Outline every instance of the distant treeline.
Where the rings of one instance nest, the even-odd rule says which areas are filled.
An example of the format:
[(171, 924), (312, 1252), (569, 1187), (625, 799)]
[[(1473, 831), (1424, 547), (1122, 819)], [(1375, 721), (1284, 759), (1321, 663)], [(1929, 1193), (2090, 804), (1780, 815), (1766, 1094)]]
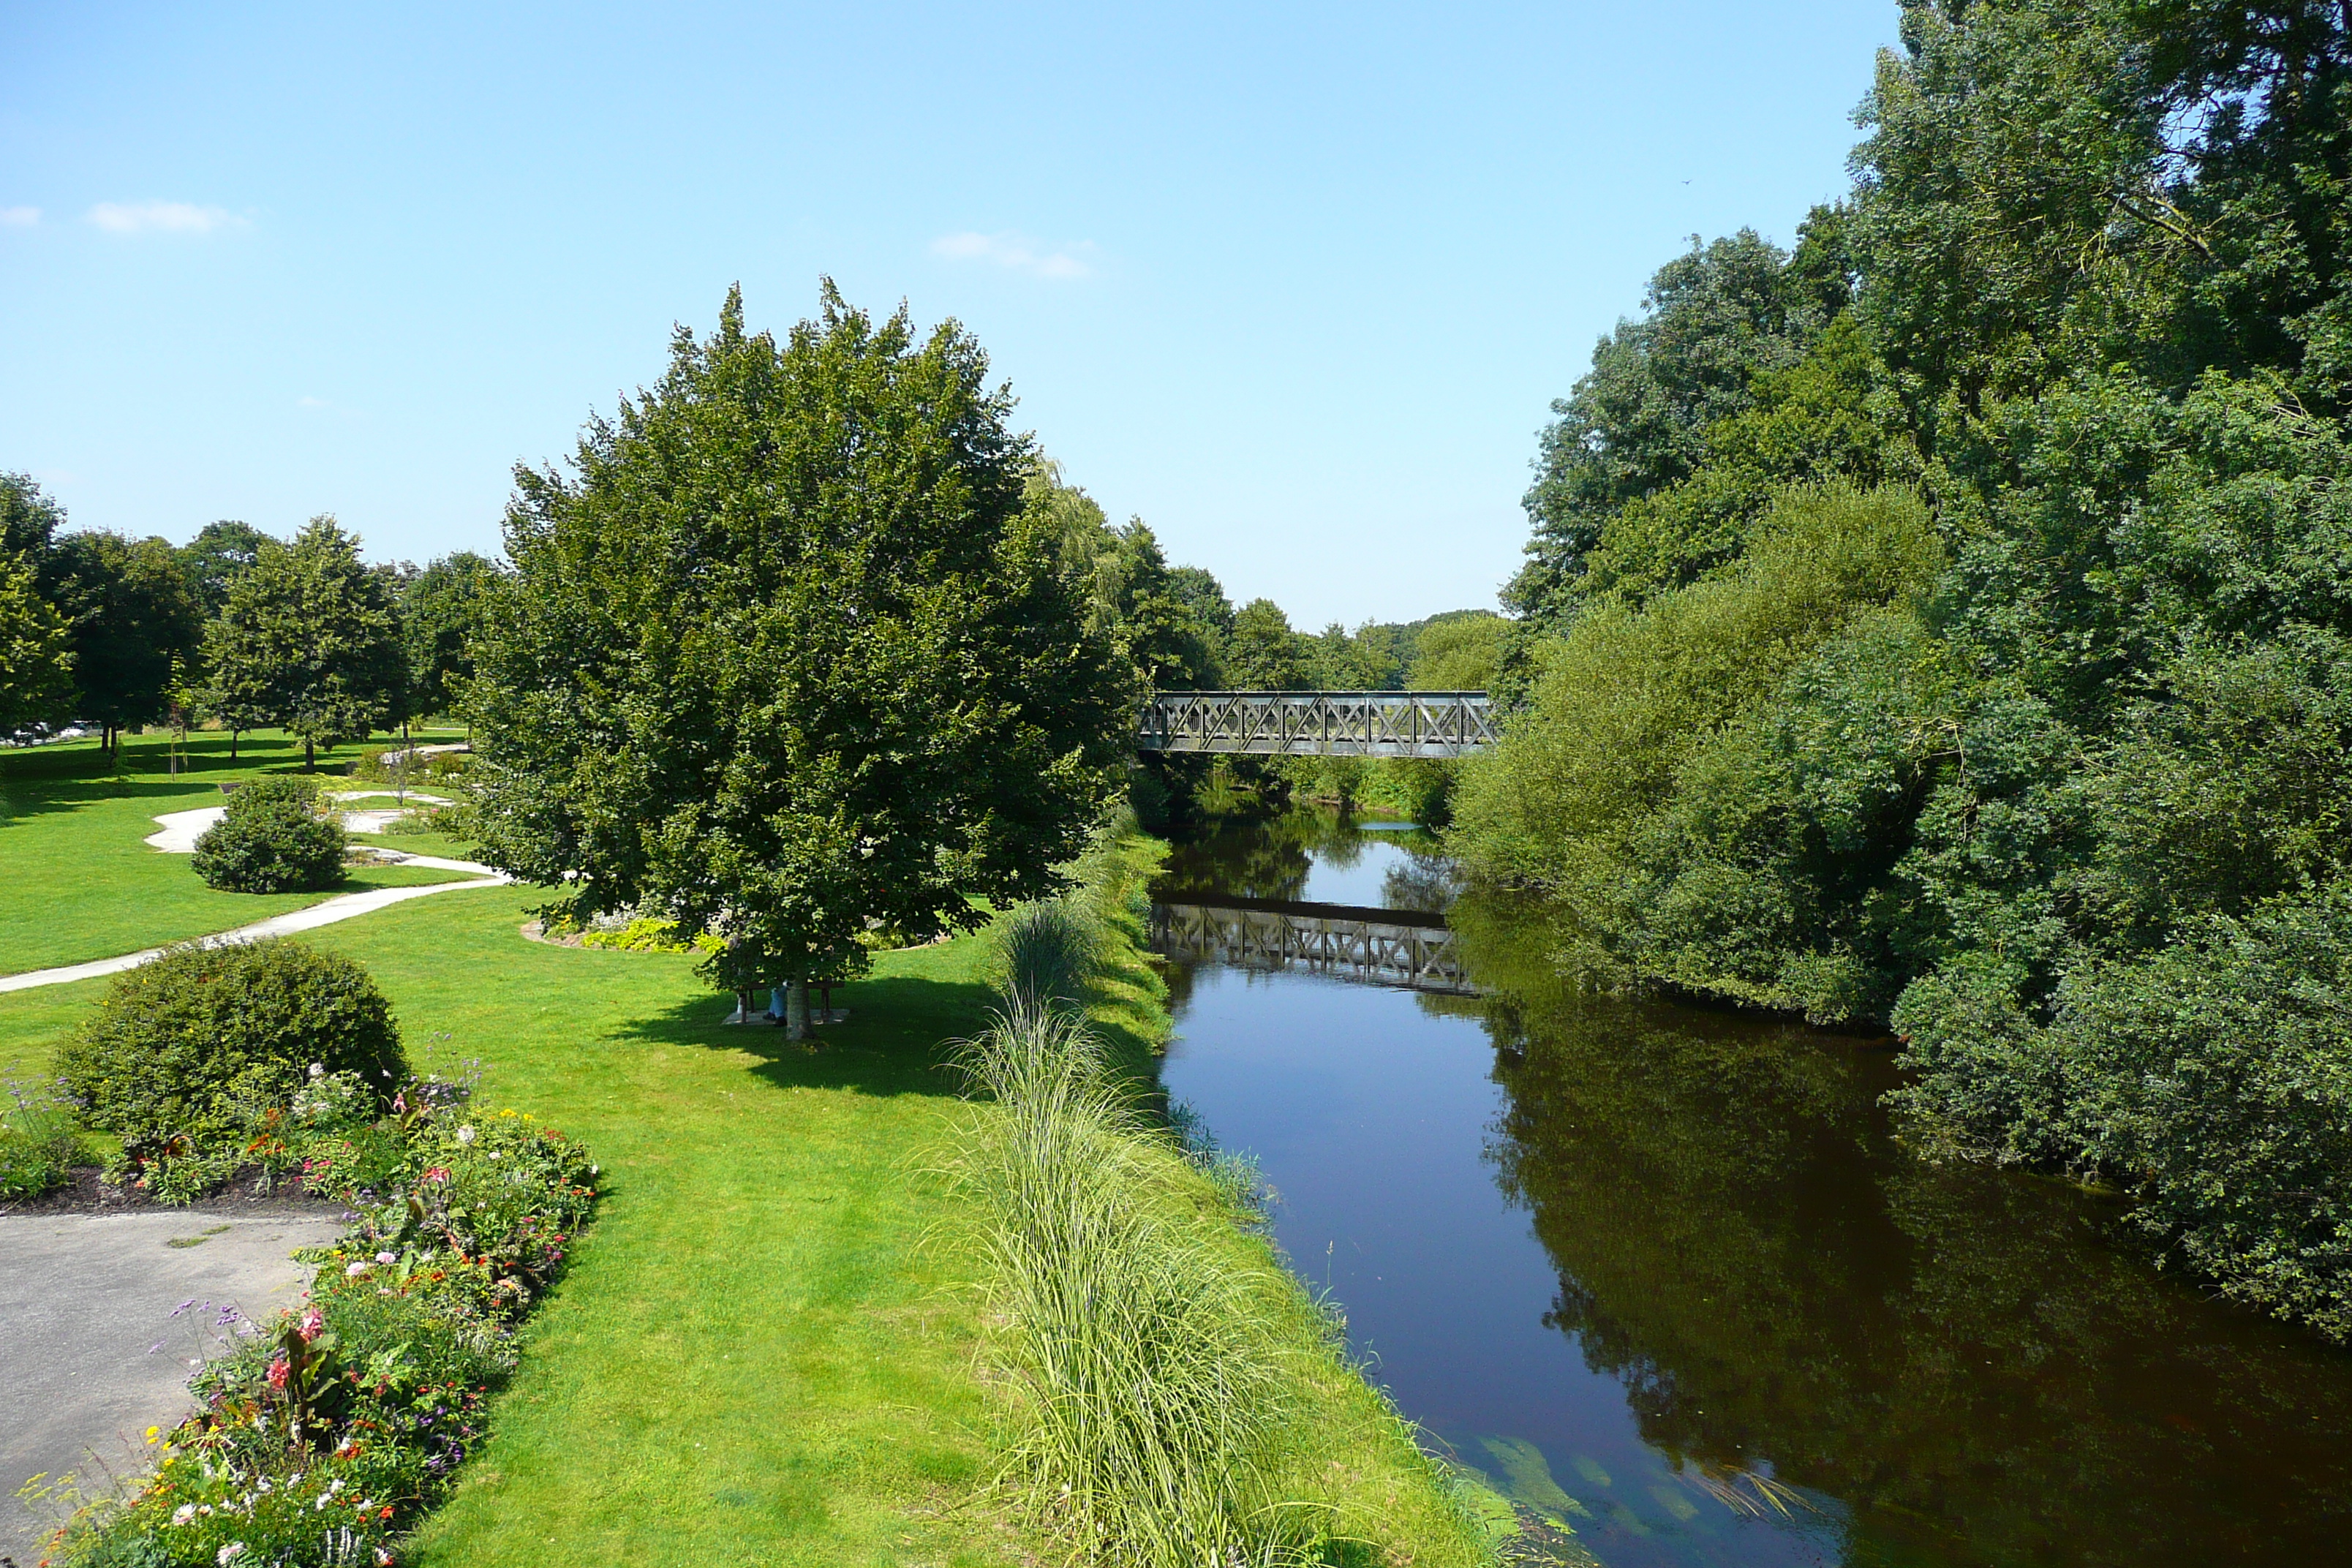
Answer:
[(500, 571), (489, 558), (461, 551), (419, 568), (410, 563), (362, 563), (358, 539), (322, 515), (286, 542), (239, 521), (213, 521), (184, 545), (103, 530), (64, 531), (65, 510), (26, 475), (0, 473), (0, 739), (74, 720), (96, 725), (109, 748), (121, 731), (160, 724), (215, 724), (235, 733), (270, 725), (286, 728), (310, 746), (333, 744), (454, 708), (473, 671), (467, 645)]
[(1363, 623), (1351, 631), (1335, 621), (1318, 633), (1300, 633), (1275, 601), (1259, 597), (1235, 608), (1216, 576), (1197, 565), (1171, 566), (1152, 530), (1139, 517), (1116, 527), (1085, 489), (1065, 484), (1055, 465), (1043, 465), (1030, 483), (1029, 506), (1056, 522), (1066, 568), (1079, 584), (1093, 619), (1134, 662), (1144, 685), (1162, 689), (1291, 689), (1434, 690), (1483, 689), (1492, 680), (1508, 623), (1491, 611), (1457, 609), (1409, 623)]
[(1904, 6), (1901, 49), (1882, 54), (1847, 197), (1813, 212), (1785, 251), (1748, 232), (1699, 245), (1656, 273), (1641, 314), (1604, 339), (1543, 439), (1500, 685), (1521, 709), (1500, 752), (1465, 771), (1454, 842), (1478, 872), (1556, 894), (1567, 963), (1600, 985), (1656, 986), (1900, 1033), (1916, 1077), (1903, 1097), (1924, 1145), (2116, 1183), (2172, 1257), (2238, 1297), (2342, 1336), (2352, 1332), (2352, 11), (2302, 0), (1943, 0)]

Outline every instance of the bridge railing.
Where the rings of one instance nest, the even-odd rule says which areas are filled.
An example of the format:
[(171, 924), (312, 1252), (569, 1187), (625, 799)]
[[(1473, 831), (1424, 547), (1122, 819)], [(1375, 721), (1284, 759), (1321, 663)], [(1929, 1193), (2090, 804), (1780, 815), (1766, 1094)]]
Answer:
[(1191, 962), (1213, 962), (1261, 970), (1303, 970), (1367, 984), (1461, 995), (1478, 994), (1457, 957), (1454, 934), (1440, 922), (1406, 913), (1332, 906), (1282, 909), (1156, 902), (1150, 912), (1151, 946), (1164, 956)]
[(1498, 738), (1491, 700), (1484, 691), (1160, 691), (1145, 703), (1139, 719), (1138, 747), (1140, 751), (1266, 755), (1459, 756), (1485, 749)]

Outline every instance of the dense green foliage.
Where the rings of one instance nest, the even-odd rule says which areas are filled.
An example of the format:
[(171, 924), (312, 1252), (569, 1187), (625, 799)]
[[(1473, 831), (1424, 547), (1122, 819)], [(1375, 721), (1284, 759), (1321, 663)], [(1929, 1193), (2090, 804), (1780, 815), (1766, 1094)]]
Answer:
[[(1906, 5), (1902, 50), (1882, 57), (1850, 199), (1811, 215), (1789, 254), (1746, 235), (1697, 248), (1660, 273), (1644, 316), (1605, 341), (1546, 438), (1528, 506), (1536, 525), (1500, 683), (1531, 705), (1465, 793), (1459, 845), (1478, 869), (1571, 894), (1576, 966), (1618, 983), (1650, 983), (1902, 1030), (1921, 1075), (1906, 1101), (1939, 1147), (2105, 1175), (2131, 1191), (2148, 1226), (2236, 1294), (2340, 1333), (2352, 1326), (2352, 1268), (2332, 1218), (2352, 1199), (2337, 1045), (2316, 1017), (2352, 846), (2339, 805), (2352, 779), (2352, 514), (2344, 499), (2352, 386), (2352, 16), (2301, 0), (2242, 8), (2190, 0), (2004, 0)], [(1906, 552), (1902, 571), (1742, 625), (1736, 604), (1787, 570), (1782, 526), (1806, 496), (1931, 519), (1938, 551)], [(2310, 993), (2270, 987), (2293, 953)]]
[(32, 568), (21, 557), (0, 553), (0, 738), (61, 714), (71, 700), (73, 654), (66, 620), (38, 591)]
[(230, 796), (223, 817), (197, 838), (191, 866), (208, 886), (223, 890), (259, 894), (317, 891), (334, 886), (343, 879), (347, 838), (341, 825), (322, 811), (315, 782), (307, 777), (271, 775), (240, 785)]
[(389, 722), (403, 705), (405, 674), (397, 615), (383, 578), (360, 563), (357, 539), (342, 531), (331, 516), (315, 517), (289, 544), (264, 540), (251, 566), (230, 578), (223, 609), (205, 630), (204, 658), (211, 676), (205, 704), (223, 722), (236, 730), (278, 725), (303, 739), (309, 759), (318, 747), (362, 737)]
[(346, 958), (284, 939), (246, 943), (180, 946), (114, 979), (104, 1001), (57, 1053), (56, 1073), (89, 1123), (121, 1137), (121, 1174), (163, 1195), (184, 1201), (209, 1188), (237, 1167), (255, 1135), (315, 1076), (352, 1073), (380, 1101), (405, 1074), (399, 1034), (385, 999), (362, 968)]
[(1056, 520), (1024, 493), (1036, 462), (1028, 440), (1009, 429), (1010, 393), (987, 387), (985, 353), (952, 321), (919, 341), (904, 311), (877, 323), (826, 289), (820, 320), (800, 322), (783, 342), (747, 331), (737, 294), (707, 340), (680, 330), (663, 381), (585, 432), (569, 477), (519, 468), (506, 540), (515, 571), (473, 644), (484, 851), (494, 863), (562, 891), (561, 913), (578, 921), (630, 907), (726, 942), (706, 970), (738, 992), (856, 973), (877, 924), (915, 940), (981, 924), (981, 900), (1009, 904), (1046, 890), (1117, 784), (1132, 725), (1129, 671), (1071, 583)]
[(469, 641), (478, 630), (499, 574), (497, 563), (475, 552), (460, 552), (435, 560), (402, 586), (397, 604), (406, 667), (405, 711), (412, 717), (451, 711), (472, 678), (474, 668)]
[(108, 733), (163, 720), (170, 706), (174, 661), (194, 650), (201, 626), (199, 611), (171, 546), (158, 537), (134, 541), (109, 531), (81, 531), (58, 538), (48, 562), (57, 605), (69, 624), (79, 717), (97, 720)]
[(225, 520), (205, 524), (188, 543), (174, 552), (199, 611), (208, 619), (218, 615), (226, 605), (230, 584), (256, 563), (263, 546), (275, 542), (260, 530), (243, 521)]

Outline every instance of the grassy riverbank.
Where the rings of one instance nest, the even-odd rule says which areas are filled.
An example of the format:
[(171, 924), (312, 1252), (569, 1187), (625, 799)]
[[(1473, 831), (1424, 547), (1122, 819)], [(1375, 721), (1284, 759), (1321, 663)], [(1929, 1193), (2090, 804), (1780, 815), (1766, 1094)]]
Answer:
[[(835, 993), (853, 1016), (804, 1048), (769, 1030), (722, 1027), (727, 1003), (693, 976), (687, 957), (541, 946), (518, 936), (530, 894), (498, 887), (393, 908), (304, 939), (358, 958), (390, 995), (415, 1059), (478, 1058), (484, 1094), (591, 1142), (611, 1184), (595, 1226), (534, 1324), (521, 1370), (495, 1406), (493, 1436), (415, 1543), (412, 1561), (451, 1567), (595, 1561), (653, 1564), (1017, 1563), (1037, 1552), (985, 1492), (999, 1466), (999, 1414), (978, 1371), (984, 1324), (968, 1256), (950, 1245), (957, 1208), (935, 1170), (957, 1088), (945, 1041), (978, 1031), (992, 996), (979, 939), (881, 955), (873, 976)], [(1436, 1484), (1372, 1394), (1325, 1353), (1306, 1365), (1325, 1388), (1330, 1481), (1392, 1562), (1464, 1562), (1457, 1534), (1427, 1535), (1447, 1518)], [(95, 982), (0, 996), (0, 1076), (41, 1076), (52, 1044), (106, 984)], [(1138, 1043), (1154, 1025), (1156, 981), (1129, 953), (1118, 996)]]
[(960, 1179), (952, 1235), (961, 1252), (978, 1260), (992, 1331), (982, 1353), (999, 1388), (1004, 1491), (1015, 1507), (1078, 1558), (1163, 1568), (1226, 1561), (1268, 1565), (1362, 1560), (1469, 1564), (1483, 1559), (1485, 1534), (1462, 1491), (1416, 1449), (1411, 1431), (1348, 1363), (1339, 1323), (1310, 1299), (1266, 1239), (1253, 1167), (1178, 1142), (1156, 1116), (1157, 1083), (1148, 1058), (1168, 1036), (1164, 985), (1144, 957), (1145, 886), (1165, 847), (1130, 837), (1097, 847), (1080, 866), (1085, 884), (1064, 899), (1018, 910), (998, 931), (999, 1007), (961, 1061), (989, 1096), (956, 1118), (950, 1166)]
[[(459, 872), (394, 867), (353, 868), (341, 886), (326, 892), (259, 895), (215, 890), (196, 877), (187, 855), (158, 852), (143, 841), (157, 829), (154, 816), (221, 804), (220, 784), (300, 768), (300, 744), (276, 733), (243, 736), (236, 762), (227, 759), (228, 737), (207, 733), (191, 737), (182, 773), (169, 772), (167, 740), (161, 736), (126, 738), (115, 766), (89, 741), (0, 752), (0, 974), (89, 962), (165, 942), (205, 935), (306, 907), (342, 892), (449, 881)], [(321, 769), (347, 763), (360, 752), (356, 745), (319, 753)], [(418, 842), (391, 838), (369, 840), (419, 852), (446, 852)]]

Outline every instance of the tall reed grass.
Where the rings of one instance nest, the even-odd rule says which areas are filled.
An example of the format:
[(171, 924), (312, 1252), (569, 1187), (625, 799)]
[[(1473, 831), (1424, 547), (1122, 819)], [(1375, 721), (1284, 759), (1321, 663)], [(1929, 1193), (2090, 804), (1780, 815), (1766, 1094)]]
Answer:
[(1376, 1534), (1425, 1564), (1478, 1562), (1477, 1532), (1390, 1408), (1345, 1362), (1338, 1319), (1310, 1300), (1253, 1228), (1255, 1183), (1192, 1155), (1155, 1112), (1139, 1055), (1165, 1033), (1164, 991), (1139, 958), (1147, 910), (1142, 889), (1158, 851), (1121, 823), (1106, 830), (1076, 865), (1070, 893), (1007, 913), (993, 933), (1002, 1005), (990, 1028), (961, 1050), (974, 1106), (957, 1121), (951, 1175), (970, 1200), (993, 1335), (990, 1352), (1009, 1417), (1002, 1485), (1030, 1520), (1080, 1561), (1139, 1568), (1274, 1568), (1365, 1556), (1343, 1537)]
[(1004, 1327), (997, 1357), (1014, 1391), (1019, 1420), (1007, 1476), (1032, 1517), (1091, 1561), (1174, 1568), (1223, 1568), (1316, 1561), (1326, 1511), (1285, 1497), (1275, 1483), (1301, 1411), (1265, 1281), (1235, 1265), (1169, 1181), (1180, 1166), (1113, 1076), (1099, 1040), (1073, 1009), (1017, 992), (989, 1030), (966, 1050), (973, 1086), (995, 1101), (996, 1114), (971, 1123), (961, 1170), (986, 1214), (985, 1250), (991, 1304)]

